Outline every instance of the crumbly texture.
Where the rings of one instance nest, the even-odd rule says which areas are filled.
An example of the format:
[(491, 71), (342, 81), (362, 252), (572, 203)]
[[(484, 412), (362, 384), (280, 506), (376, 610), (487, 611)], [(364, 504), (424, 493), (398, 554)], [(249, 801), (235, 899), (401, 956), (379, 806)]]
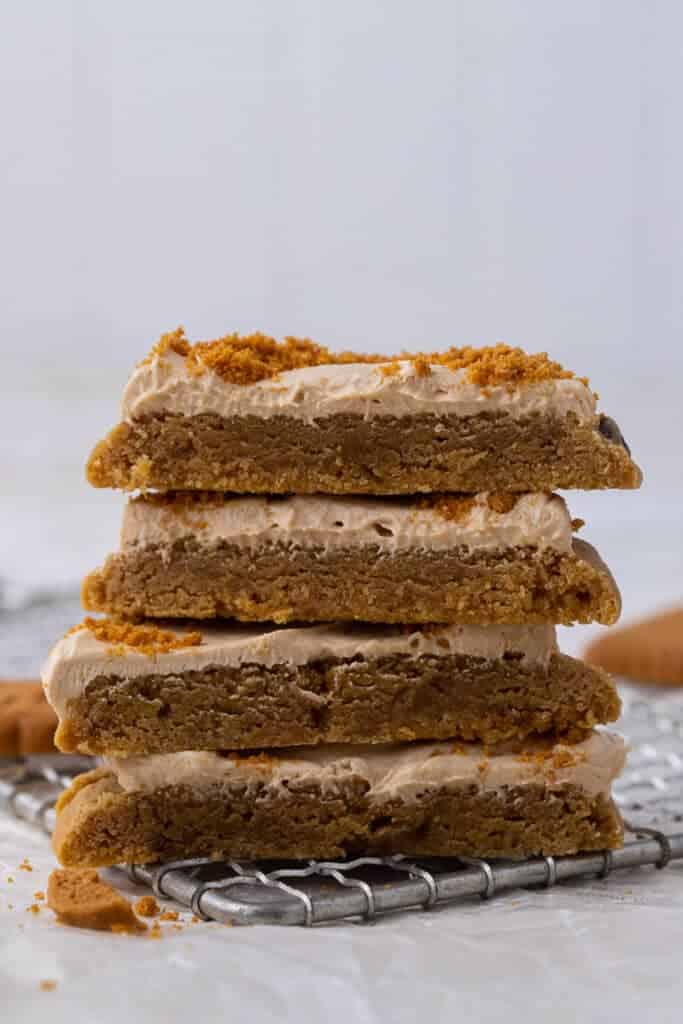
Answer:
[(135, 916), (131, 904), (112, 887), (100, 879), (97, 871), (83, 867), (79, 869), (55, 869), (49, 877), (47, 903), (62, 924), (95, 930), (134, 934), (146, 931), (146, 925)]
[(60, 861), (67, 866), (96, 866), (120, 863), (167, 861), (181, 857), (210, 856), (240, 859), (325, 859), (362, 853), (376, 855), (511, 857), (572, 854), (580, 851), (618, 847), (622, 842), (622, 825), (617, 810), (606, 795), (591, 796), (572, 783), (549, 788), (541, 783), (485, 790), (473, 785), (454, 787), (427, 787), (418, 799), (408, 802), (396, 797), (377, 804), (367, 798), (367, 781), (353, 776), (329, 791), (312, 782), (292, 782), (282, 795), (274, 797), (261, 781), (247, 788), (244, 783), (190, 787), (176, 784), (151, 791), (125, 792), (106, 768), (84, 776), (60, 800), (53, 846)]
[(323, 365), (354, 363), (381, 363), (394, 357), (350, 352), (336, 354), (306, 338), (286, 337), (281, 342), (260, 332), (247, 335), (232, 334), (210, 341), (192, 343), (187, 339), (183, 328), (179, 327), (175, 331), (164, 334), (141, 364), (148, 363), (170, 351), (185, 357), (188, 373), (199, 376), (209, 370), (231, 384), (246, 386), (265, 379), (275, 378), (282, 372)]
[(465, 370), (470, 381), (483, 387), (502, 385), (510, 387), (556, 379), (574, 378), (574, 374), (550, 359), (546, 353), (528, 354), (521, 349), (500, 343), (494, 346), (472, 347), (452, 347), (442, 352), (393, 355), (366, 354), (349, 351), (336, 353), (306, 338), (287, 337), (281, 342), (260, 332), (242, 336), (234, 333), (212, 341), (190, 343), (180, 326), (174, 331), (163, 335), (144, 362), (163, 357), (168, 350), (185, 357), (188, 370), (192, 375), (212, 371), (229, 383), (243, 386), (252, 384), (264, 379), (277, 377), (281, 372), (323, 365), (358, 363), (389, 363), (382, 371), (389, 376), (398, 359), (412, 361), (418, 376), (429, 376), (431, 365), (442, 365), (454, 371)]
[(193, 538), (185, 538), (167, 547), (149, 546), (109, 556), (103, 568), (89, 575), (83, 583), (82, 598), (85, 609), (127, 617), (172, 618), (234, 618), (245, 621), (361, 621), (377, 623), (413, 623), (512, 624), (553, 622), (563, 624), (617, 621), (620, 609), (619, 593), (609, 571), (590, 545), (575, 539), (573, 554), (522, 548), (474, 554), (467, 549), (391, 554), (374, 545), (326, 550), (322, 547), (290, 548), (277, 543), (252, 550), (222, 541), (203, 546)]
[[(420, 500), (418, 507), (431, 510), (446, 520), (459, 523), (465, 522), (477, 504), (476, 496), (463, 494), (450, 494), (448, 495), (431, 495)], [(486, 505), (493, 511), (499, 514), (507, 514), (513, 510), (519, 501), (521, 494), (512, 492), (491, 492), (485, 494)]]
[(160, 907), (153, 895), (146, 895), (137, 900), (134, 906), (135, 913), (142, 917), (154, 917), (158, 916), (160, 912)]
[(463, 655), (409, 657), (397, 655), (370, 660), (330, 659), (300, 666), (247, 664), (236, 668), (212, 668), (175, 675), (149, 675), (131, 680), (105, 675), (94, 680), (80, 698), (71, 701), (57, 734), (57, 742), (64, 751), (124, 757), (195, 749), (214, 750), (282, 747), (336, 742), (381, 743), (402, 740), (452, 738), (489, 744), (551, 732), (577, 739), (595, 725), (618, 719), (620, 701), (609, 676), (565, 655), (553, 655), (547, 668), (524, 666), (520, 656), (509, 655), (497, 662)]
[(585, 653), (585, 658), (592, 664), (602, 667), (615, 674), (638, 682), (677, 686), (683, 684), (683, 608), (678, 608), (646, 618), (631, 625), (614, 630), (600, 636), (591, 643)]
[(154, 625), (146, 624), (137, 624), (109, 619), (97, 620), (87, 616), (81, 623), (73, 627), (67, 632), (66, 636), (86, 628), (99, 642), (111, 644), (114, 651), (128, 648), (150, 657), (158, 654), (200, 645), (202, 641), (201, 633), (197, 631), (188, 632), (182, 636)]
[(57, 723), (57, 717), (45, 698), (41, 683), (36, 681), (15, 681), (1, 680), (0, 685), (0, 757), (16, 757), (24, 755), (55, 752), (53, 739)]
[(642, 477), (615, 425), (604, 416), (593, 424), (580, 424), (573, 414), (562, 417), (537, 413), (517, 419), (504, 413), (483, 413), (465, 417), (422, 414), (402, 417), (338, 414), (321, 418), (312, 423), (281, 415), (263, 419), (255, 416), (225, 417), (210, 413), (186, 417), (174, 414), (152, 415), (118, 425), (95, 448), (88, 462), (87, 475), (92, 486), (135, 489), (231, 491), (237, 493), (415, 494), (420, 492), (551, 491), (560, 488), (602, 489), (639, 487)]

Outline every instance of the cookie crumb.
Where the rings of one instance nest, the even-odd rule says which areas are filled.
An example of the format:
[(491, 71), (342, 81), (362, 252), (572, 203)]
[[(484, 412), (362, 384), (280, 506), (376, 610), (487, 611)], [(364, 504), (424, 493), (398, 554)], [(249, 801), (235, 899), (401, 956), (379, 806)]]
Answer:
[(509, 514), (516, 506), (521, 496), (517, 493), (503, 492), (490, 492), (487, 496), (486, 500), (489, 508), (493, 511), (500, 515)]
[(400, 372), (401, 367), (398, 360), (394, 360), (378, 367), (378, 370), (382, 377), (387, 378), (397, 376)]
[(88, 629), (99, 642), (113, 645), (112, 649), (115, 654), (124, 654), (126, 647), (134, 649), (139, 653), (149, 656), (201, 645), (203, 636), (197, 631), (188, 632), (180, 636), (152, 625), (137, 625), (106, 618), (98, 620), (87, 616), (81, 623), (73, 627), (67, 632), (66, 637), (83, 629)]
[(54, 991), (57, 986), (57, 982), (52, 979), (44, 979), (40, 981), (39, 987), (43, 991)]
[(19, 866), (19, 870), (27, 871), (28, 872), (32, 872), (33, 868), (29, 862), (28, 858), (24, 858), (24, 859)]
[(45, 894), (44, 892), (39, 890), (34, 893), (34, 899), (38, 901), (44, 901), (45, 899)]
[(26, 908), (27, 912), (29, 912), (36, 915), (40, 913), (40, 907), (37, 903), (33, 903)]
[(159, 918), (159, 920), (164, 922), (171, 921), (173, 922), (178, 921), (179, 915), (177, 911), (167, 910), (162, 912)]
[(158, 915), (160, 907), (153, 895), (147, 895), (140, 898), (134, 905), (134, 910), (139, 916), (146, 917), (154, 917)]
[(411, 360), (417, 377), (427, 377), (431, 375), (431, 371), (430, 356), (419, 354), (414, 356)]
[(162, 933), (160, 925), (158, 921), (151, 926), (149, 933), (149, 939), (161, 939)]
[(447, 520), (458, 523), (464, 523), (469, 518), (475, 508), (485, 505), (493, 512), (498, 515), (507, 515), (514, 509), (522, 495), (514, 493), (502, 492), (490, 492), (479, 496), (475, 496), (455, 493), (447, 495), (441, 494), (436, 494), (420, 499), (419, 508), (432, 511), (436, 514)]
[(566, 370), (557, 362), (550, 360), (546, 352), (530, 354), (517, 347), (500, 343), (493, 346), (452, 348), (443, 353), (435, 353), (426, 357), (432, 362), (442, 365), (453, 371), (464, 370), (469, 381), (485, 390), (497, 386), (504, 386), (508, 390), (513, 390), (521, 385), (536, 384), (552, 380), (577, 379), (584, 385), (588, 385), (588, 378), (575, 378), (575, 374)]
[[(184, 358), (187, 372), (196, 377), (209, 370), (228, 383), (240, 386), (252, 385), (266, 379), (276, 379), (280, 373), (303, 368), (354, 363), (380, 364), (380, 371), (385, 378), (398, 372), (396, 365), (400, 360), (411, 362), (417, 377), (430, 377), (433, 365), (441, 365), (452, 371), (464, 371), (468, 380), (483, 389), (499, 386), (512, 390), (520, 386), (576, 377), (544, 353), (528, 354), (521, 349), (501, 343), (491, 346), (475, 347), (471, 346), (453, 347), (441, 352), (392, 355), (367, 354), (345, 351), (337, 354), (307, 338), (285, 337), (282, 342), (259, 332), (244, 336), (234, 333), (211, 341), (189, 342), (182, 327), (164, 334), (141, 365), (160, 359), (170, 351)], [(587, 378), (577, 378), (584, 384), (588, 384)]]
[(116, 933), (132, 934), (147, 931), (147, 926), (135, 916), (131, 904), (112, 887), (100, 879), (96, 869), (55, 869), (48, 879), (48, 905), (55, 913), (59, 922), (66, 925)]

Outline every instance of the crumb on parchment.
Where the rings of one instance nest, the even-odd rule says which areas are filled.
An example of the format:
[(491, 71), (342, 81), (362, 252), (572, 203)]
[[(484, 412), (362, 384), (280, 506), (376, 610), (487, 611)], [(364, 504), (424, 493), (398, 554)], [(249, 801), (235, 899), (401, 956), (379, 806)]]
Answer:
[(48, 881), (47, 901), (60, 923), (70, 926), (115, 933), (133, 934), (147, 931), (147, 925), (137, 918), (129, 901), (99, 877), (95, 869), (55, 869), (51, 874)]

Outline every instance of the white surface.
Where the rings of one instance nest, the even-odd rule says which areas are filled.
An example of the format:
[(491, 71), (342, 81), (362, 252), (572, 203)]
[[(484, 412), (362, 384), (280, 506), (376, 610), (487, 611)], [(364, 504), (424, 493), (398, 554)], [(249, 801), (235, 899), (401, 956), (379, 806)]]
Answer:
[[(624, 592), (626, 619), (681, 597), (683, 290), (681, 286), (683, 145), (680, 130), (682, 6), (678, 2), (501, 0), (349, 1), (343, 4), (158, 0), (60, 4), (36, 0), (3, 6), (0, 15), (0, 105), (3, 123), (0, 261), (0, 574), (17, 585), (73, 584), (115, 544), (121, 501), (85, 488), (81, 469), (89, 447), (116, 419), (116, 403), (130, 366), (162, 331), (183, 322), (192, 337), (209, 337), (232, 329), (307, 334), (331, 346), (387, 351), (505, 340), (550, 354), (593, 379), (606, 408), (618, 419), (647, 475), (641, 493), (571, 495), (571, 512), (589, 520), (585, 533), (612, 565)], [(34, 1024), (47, 1009), (54, 1024), (171, 1021), (415, 1021), (680, 1021), (682, 1012), (681, 956), (683, 871), (640, 871), (630, 877), (344, 929), (249, 931), (198, 925), (155, 942), (69, 931), (25, 912), (35, 888), (44, 888), (53, 859), (38, 833), (2, 819), (0, 829), (0, 1013), (3, 1023)], [(565, 650), (578, 650), (590, 630), (561, 631)], [(57, 978), (56, 992), (39, 992), (40, 978)], [(15, 869), (26, 854), (36, 867), (30, 875)]]
[[(145, 1022), (203, 1021), (314, 1022), (366, 1024), (428, 1021), (517, 1022), (620, 1022), (680, 1022), (683, 1002), (680, 954), (683, 907), (683, 862), (659, 872), (649, 867), (599, 880), (559, 886), (552, 891), (512, 892), (484, 904), (478, 899), (427, 914), (416, 912), (366, 925), (323, 926), (315, 929), (262, 927), (232, 928), (217, 924), (189, 924), (179, 933), (164, 923), (162, 940), (86, 932), (57, 925), (46, 908), (35, 917), (26, 911), (36, 889), (45, 889), (53, 863), (46, 840), (33, 828), (2, 818), (0, 857), (0, 987), (3, 1023), (32, 1024), (49, 1011), (51, 1024)], [(47, 993), (38, 988), (42, 979), (57, 980), (57, 989)], [(35, 869), (30, 874), (16, 869), (26, 855)], [(135, 898), (144, 891), (130, 885), (128, 893)]]

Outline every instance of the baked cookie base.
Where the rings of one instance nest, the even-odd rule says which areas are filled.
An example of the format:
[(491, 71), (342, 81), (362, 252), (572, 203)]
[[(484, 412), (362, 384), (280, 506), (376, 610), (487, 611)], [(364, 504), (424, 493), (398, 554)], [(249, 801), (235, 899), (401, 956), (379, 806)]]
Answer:
[(426, 788), (418, 800), (388, 799), (380, 804), (368, 801), (365, 782), (360, 778), (344, 780), (331, 792), (309, 782), (291, 783), (283, 796), (271, 797), (266, 786), (246, 788), (245, 784), (196, 786), (172, 785), (149, 791), (123, 791), (110, 771), (101, 769), (78, 778), (60, 799), (53, 845), (59, 861), (67, 867), (97, 867), (126, 862), (146, 863), (198, 856), (238, 859), (325, 859), (357, 854), (425, 856), (523, 857), (559, 855), (621, 846), (623, 835), (621, 819), (610, 798), (603, 794), (592, 796), (573, 783), (551, 788), (537, 782), (488, 792), (476, 786)]
[(338, 742), (383, 743), (400, 740), (452, 738), (489, 744), (551, 732), (576, 738), (598, 724), (617, 720), (620, 701), (609, 676), (565, 655), (553, 655), (547, 667), (525, 666), (520, 656), (510, 655), (495, 661), (464, 655), (410, 657), (396, 655), (373, 659), (331, 659), (299, 665), (214, 667), (174, 674), (150, 674), (129, 679), (101, 674), (88, 685), (83, 695), (69, 702), (55, 739), (62, 751), (121, 757), (197, 749), (208, 750), (270, 748)]
[(189, 416), (162, 414), (122, 423), (94, 448), (86, 471), (91, 485), (125, 489), (204, 490), (278, 494), (413, 494), (421, 492), (540, 491), (639, 487), (642, 478), (614, 421), (598, 416), (593, 424), (580, 424), (572, 413), (563, 418), (537, 413), (517, 419), (505, 413), (484, 413), (464, 417), (427, 414), (363, 418), (359, 415), (337, 414), (310, 422), (280, 415), (267, 418), (252, 416), (225, 418), (212, 413)]
[(374, 545), (334, 549), (273, 544), (254, 549), (220, 541), (204, 545), (189, 536), (167, 546), (145, 545), (109, 556), (103, 568), (86, 577), (82, 591), (84, 609), (132, 618), (232, 618), (244, 621), (296, 622), (361, 621), (372, 623), (416, 623), (506, 624), (616, 622), (620, 611), (620, 594), (609, 571), (590, 544), (575, 539), (571, 555), (522, 547), (491, 553), (473, 553), (467, 549), (389, 553)]

